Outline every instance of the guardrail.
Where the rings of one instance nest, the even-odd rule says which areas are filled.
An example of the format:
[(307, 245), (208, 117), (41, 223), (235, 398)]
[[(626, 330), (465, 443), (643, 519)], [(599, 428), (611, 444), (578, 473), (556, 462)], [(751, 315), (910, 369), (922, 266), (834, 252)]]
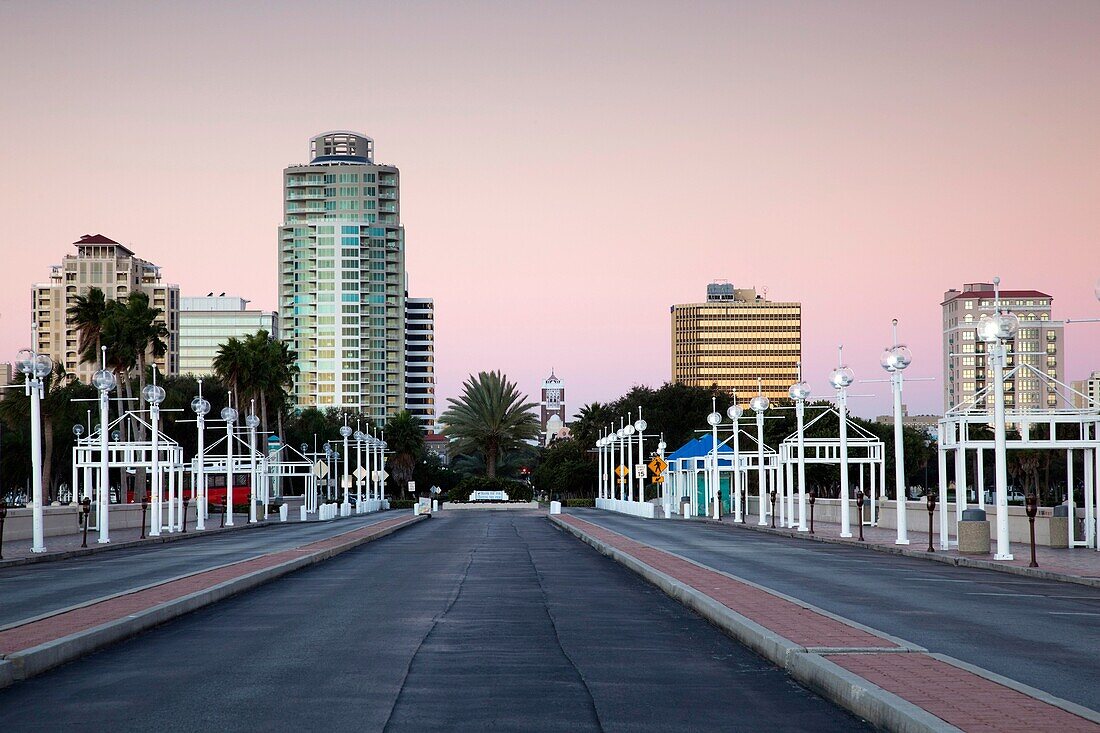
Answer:
[(598, 498), (596, 501), (596, 507), (598, 508), (645, 518), (655, 518), (656, 505), (646, 502), (627, 501), (623, 500)]

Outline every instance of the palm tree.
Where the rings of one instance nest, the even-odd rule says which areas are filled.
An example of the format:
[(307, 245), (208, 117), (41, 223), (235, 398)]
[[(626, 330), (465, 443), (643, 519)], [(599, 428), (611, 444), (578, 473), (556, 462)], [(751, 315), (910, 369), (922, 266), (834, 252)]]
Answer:
[(538, 405), (526, 401), (526, 396), (519, 393), (515, 385), (497, 370), (472, 376), (465, 381), (463, 395), (458, 399), (448, 399), (449, 406), (440, 419), (445, 425), (444, 434), (451, 440), (450, 447), (452, 454), (479, 453), (484, 457), (487, 477), (495, 477), (497, 464), (500, 456), (523, 445), (525, 440), (535, 439), (539, 434), (539, 426), (536, 417), (530, 411)]
[(239, 391), (242, 385), (247, 383), (250, 361), (246, 341), (232, 337), (219, 347), (218, 351), (213, 361), (213, 368), (219, 379), (232, 395), (234, 404), (240, 409)]
[(99, 363), (102, 340), (102, 331), (107, 311), (107, 301), (101, 288), (92, 287), (86, 295), (78, 295), (67, 311), (68, 319), (76, 328), (79, 340), (78, 349), (83, 362)]
[(385, 424), (385, 437), (388, 448), (392, 453), (387, 463), (395, 486), (404, 487), (413, 477), (417, 461), (421, 458), (424, 450), (424, 432), (419, 419), (406, 410), (402, 410), (390, 417)]

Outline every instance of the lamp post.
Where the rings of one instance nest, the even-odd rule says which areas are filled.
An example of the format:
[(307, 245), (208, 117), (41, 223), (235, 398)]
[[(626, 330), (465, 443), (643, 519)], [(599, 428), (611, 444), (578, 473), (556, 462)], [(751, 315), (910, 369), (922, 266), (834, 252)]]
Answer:
[(237, 410), (230, 406), (221, 409), (220, 416), (226, 423), (226, 489), (225, 510), (223, 514), (223, 526), (233, 526), (233, 443), (232, 445), (234, 424), (238, 416)]
[(764, 414), (770, 406), (770, 400), (762, 394), (762, 389), (758, 378), (758, 394), (750, 400), (750, 407), (755, 413), (756, 417), (758, 453), (758, 466), (759, 518), (758, 525), (763, 526), (767, 524), (765, 517), (766, 501), (765, 495), (766, 489), (765, 485), (766, 479), (764, 464)]
[[(73, 482), (70, 503), (77, 506), (80, 502), (80, 497), (78, 496), (77, 469), (74, 460), (73, 471)], [(84, 425), (77, 423), (72, 428), (76, 444), (78, 445), (85, 431)], [(86, 485), (83, 488), (83, 493), (87, 496), (90, 488)], [(87, 471), (85, 471), (85, 485), (87, 482)]]
[(720, 490), (718, 464), (718, 428), (722, 419), (721, 415), (716, 408), (716, 397), (712, 396), (712, 411), (707, 418), (708, 423), (711, 427), (712, 437), (712, 445), (710, 459), (710, 483), (714, 492), (714, 519), (720, 520)]
[(101, 368), (93, 374), (92, 383), (99, 392), (100, 424), (100, 472), (97, 496), (97, 523), (99, 531), (98, 543), (103, 544), (109, 543), (108, 511), (109, 501), (109, 451), (108, 447), (109, 393), (117, 385), (117, 380), (113, 372), (106, 368), (106, 347), (101, 347)]
[(841, 345), (838, 349), (838, 365), (830, 374), (829, 381), (836, 390), (836, 402), (839, 421), (841, 499), (841, 538), (852, 538), (850, 520), (848, 456), (847, 435), (847, 416), (846, 407), (847, 389), (854, 381), (854, 373), (849, 367), (843, 364), (842, 351)]
[(259, 417), (254, 414), (255, 406), (254, 398), (250, 404), (250, 413), (245, 419), (245, 424), (249, 431), (250, 489), (249, 494), (250, 498), (249, 523), (254, 523), (258, 522), (256, 509), (257, 499), (257, 487), (256, 454), (256, 432), (260, 422)]
[(732, 404), (727, 408), (727, 416), (731, 419), (733, 426), (733, 459), (734, 469), (733, 480), (735, 505), (734, 510), (734, 521), (738, 523), (744, 523), (742, 504), (742, 490), (739, 442), (739, 421), (745, 411), (736, 401), (736, 395), (734, 391)]
[(152, 382), (144, 388), (142, 394), (145, 401), (149, 403), (152, 428), (151, 447), (152, 473), (152, 520), (149, 535), (155, 537), (160, 535), (163, 522), (163, 491), (162, 476), (159, 458), (159, 442), (160, 426), (159, 419), (160, 403), (165, 399), (165, 390), (155, 383), (157, 371), (154, 365), (152, 372)]
[(328, 475), (325, 480), (325, 498), (327, 503), (332, 500), (332, 478), (335, 468), (333, 461), (333, 454), (331, 444), (327, 441), (322, 444), (322, 451), (330, 468)]
[(897, 535), (895, 545), (909, 545), (907, 533), (907, 492), (905, 484), (903, 432), (903, 410), (902, 406), (903, 372), (911, 363), (912, 357), (910, 349), (897, 341), (897, 319), (893, 319), (893, 345), (884, 351), (881, 358), (881, 365), (891, 376), (893, 396), (895, 459), (896, 513)]
[(999, 276), (993, 279), (995, 289), (994, 314), (985, 314), (980, 318), (977, 330), (978, 336), (986, 345), (987, 359), (993, 366), (994, 396), (995, 478), (995, 498), (997, 510), (996, 549), (994, 560), (1013, 560), (1009, 536), (1007, 498), (1007, 456), (1005, 415), (1004, 370), (1007, 354), (1006, 341), (1014, 337), (1019, 327), (1019, 320), (1017, 316), (1002, 309), (999, 297)]
[[(357, 474), (361, 475), (363, 468), (363, 457), (362, 453), (363, 443), (365, 436), (361, 430), (357, 430), (353, 435), (355, 440), (356, 448), (356, 452)], [(356, 476), (356, 491), (357, 507), (361, 506), (363, 500), (362, 483), (362, 479)]]
[(642, 417), (642, 409), (639, 405), (638, 412), (638, 417), (633, 426), (638, 436), (638, 465), (635, 469), (637, 474), (636, 478), (638, 483), (638, 502), (645, 502), (644, 492), (645, 472), (644, 465), (645, 461), (644, 456), (644, 432), (647, 427), (647, 423)]
[(341, 482), (343, 490), (343, 505), (349, 505), (350, 482), (351, 484), (349, 469), (350, 462), (349, 439), (354, 430), (347, 423), (347, 413), (344, 414), (344, 423), (338, 431), (343, 439), (343, 473), (341, 478)]
[(202, 378), (198, 380), (199, 393), (191, 402), (190, 406), (196, 416), (197, 434), (197, 450), (195, 479), (196, 493), (195, 497), (196, 505), (196, 531), (205, 530), (205, 521), (208, 511), (207, 490), (204, 469), (204, 433), (205, 417), (210, 411), (211, 405), (202, 395)]
[[(663, 498), (669, 496), (669, 488), (667, 484), (667, 475), (662, 474), (663, 481), (659, 484), (660, 492)], [(658, 455), (664, 460), (667, 445), (665, 441), (662, 432), (658, 445)], [(665, 515), (667, 517), (671, 516), (671, 512), (666, 508)], [(666, 507), (668, 504), (666, 501)]]
[(32, 553), (45, 553), (44, 536), (42, 469), (43, 465), (42, 440), (41, 401), (44, 389), (44, 379), (52, 372), (53, 364), (49, 356), (37, 353), (37, 333), (34, 334), (35, 350), (25, 348), (19, 352), (17, 367), (24, 375), (24, 384), (25, 394), (30, 397), (31, 415), (32, 489)]
[(633, 442), (632, 437), (635, 432), (634, 426), (630, 421), (629, 413), (628, 411), (627, 422), (623, 429), (627, 452), (626, 467), (627, 471), (624, 477), (625, 483), (624, 487), (627, 501), (632, 501), (634, 497), (632, 480), (634, 471), (633, 460)]
[(798, 486), (798, 532), (805, 532), (809, 529), (806, 522), (807, 504), (807, 494), (805, 474), (805, 456), (804, 433), (805, 402), (811, 393), (810, 386), (802, 379), (801, 370), (801, 362), (798, 364), (799, 381), (790, 387), (788, 391), (790, 397), (795, 403), (795, 408), (797, 431), (797, 443), (798, 459), (797, 464)]
[(595, 443), (598, 457), (598, 474), (597, 497), (603, 500), (604, 480), (604, 445), (602, 430)]
[(618, 449), (618, 458), (616, 464), (616, 471), (619, 499), (622, 500), (627, 500), (626, 492), (625, 475), (620, 477), (618, 469), (624, 465), (625, 459), (625, 447), (624, 440), (625, 436), (624, 427), (624, 419), (620, 417), (620, 428), (615, 432)]

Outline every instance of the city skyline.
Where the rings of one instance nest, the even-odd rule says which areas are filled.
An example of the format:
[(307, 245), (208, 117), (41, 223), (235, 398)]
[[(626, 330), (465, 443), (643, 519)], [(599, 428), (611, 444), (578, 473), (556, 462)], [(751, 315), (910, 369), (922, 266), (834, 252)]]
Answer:
[[(441, 408), (470, 372), (501, 367), (533, 397), (551, 364), (569, 380), (571, 411), (592, 400), (614, 399), (633, 384), (669, 381), (668, 309), (720, 278), (802, 304), (805, 376), (821, 398), (840, 342), (858, 380), (885, 378), (877, 362), (894, 318), (915, 356), (912, 375), (938, 378), (905, 388), (911, 414), (942, 408), (940, 302), (945, 289), (1000, 276), (1006, 289), (1035, 288), (1054, 296), (1054, 319), (1096, 317), (1094, 248), (1100, 225), (1095, 203), (1100, 193), (1100, 94), (1093, 79), (1100, 57), (1091, 35), (1100, 11), (1095, 5), (1013, 6), (892, 8), (696, 5), (690, 9), (516, 5), (463, 13), (445, 5), (344, 7), (388, 31), (369, 40), (393, 66), (364, 80), (362, 98), (350, 99), (337, 80), (311, 83), (315, 104), (287, 104), (280, 92), (307, 73), (281, 51), (308, 13), (279, 8), (263, 14), (246, 4), (206, 13), (118, 4), (111, 13), (78, 6), (0, 6), (4, 66), (12, 99), (26, 104), (0, 122), (8, 172), (0, 188), (8, 222), (34, 221), (25, 233), (4, 238), (9, 287), (0, 294), (0, 358), (9, 360), (30, 341), (30, 286), (85, 233), (103, 232), (156, 263), (184, 295), (231, 291), (267, 311), (276, 306), (276, 258), (269, 230), (280, 217), (280, 170), (300, 156), (301, 141), (321, 130), (352, 128), (386, 143), (378, 160), (400, 166), (413, 288), (437, 302), (437, 395)], [(1066, 381), (1081, 379), (1100, 366), (1095, 326), (1079, 325), (1065, 329)], [(868, 384), (850, 407), (862, 416), (881, 414), (890, 402), (888, 388)], [(355, 61), (355, 23), (334, 29), (333, 66)], [(249, 72), (211, 85), (199, 81), (247, 59)]]

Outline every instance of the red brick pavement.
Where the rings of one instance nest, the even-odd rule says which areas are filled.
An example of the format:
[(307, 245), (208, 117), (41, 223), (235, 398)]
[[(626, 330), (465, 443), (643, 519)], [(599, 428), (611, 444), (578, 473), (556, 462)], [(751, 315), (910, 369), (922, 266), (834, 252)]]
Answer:
[(303, 555), (334, 548), (368, 537), (413, 520), (411, 514), (387, 520), (325, 539), (192, 575), (143, 590), (109, 599), (0, 632), (0, 657), (98, 626), (217, 585), (226, 581), (277, 565)]
[(1100, 730), (1095, 723), (1000, 684), (925, 654), (898, 654), (864, 653), (843, 655), (825, 655), (830, 661), (887, 690), (969, 733), (1031, 733), (1048, 730), (1070, 733)]
[(650, 566), (696, 589), (736, 612), (801, 646), (836, 648), (898, 648), (895, 643), (812, 610), (753, 586), (697, 565), (594, 524), (570, 515), (559, 515), (562, 520), (575, 526), (606, 543), (635, 557)]

